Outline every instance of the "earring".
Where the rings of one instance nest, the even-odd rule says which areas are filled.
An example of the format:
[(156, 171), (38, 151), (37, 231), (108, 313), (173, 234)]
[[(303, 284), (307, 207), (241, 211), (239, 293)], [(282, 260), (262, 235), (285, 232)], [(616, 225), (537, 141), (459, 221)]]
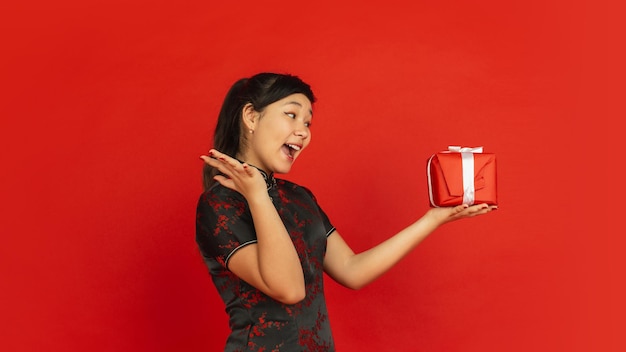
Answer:
[(250, 129), (249, 132), (250, 133), (254, 133), (254, 130)]

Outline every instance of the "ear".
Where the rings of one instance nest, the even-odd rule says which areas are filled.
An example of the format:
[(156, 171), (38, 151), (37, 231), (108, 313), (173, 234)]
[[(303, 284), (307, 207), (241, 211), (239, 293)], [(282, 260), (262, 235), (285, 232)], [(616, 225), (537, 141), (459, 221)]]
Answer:
[(249, 130), (254, 131), (255, 128), (258, 121), (259, 115), (259, 114), (254, 108), (252, 104), (253, 103), (248, 103), (243, 107), (242, 112), (242, 121), (246, 130)]

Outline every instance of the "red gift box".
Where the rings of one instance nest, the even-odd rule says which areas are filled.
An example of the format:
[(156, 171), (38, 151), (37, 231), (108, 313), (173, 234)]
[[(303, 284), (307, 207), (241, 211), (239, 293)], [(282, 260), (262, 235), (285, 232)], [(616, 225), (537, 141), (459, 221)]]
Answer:
[(434, 154), (428, 159), (427, 170), (430, 203), (431, 207), (445, 207), (463, 204), (467, 205), (486, 203), (492, 205), (497, 205), (496, 160), (495, 153), (482, 153), (482, 147), (474, 148), (465, 148), (450, 146), (448, 150)]

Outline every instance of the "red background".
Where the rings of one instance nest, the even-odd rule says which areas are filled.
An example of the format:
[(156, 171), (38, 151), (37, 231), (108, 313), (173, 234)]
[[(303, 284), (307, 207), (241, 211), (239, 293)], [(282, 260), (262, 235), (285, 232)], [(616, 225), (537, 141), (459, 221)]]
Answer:
[(7, 351), (219, 351), (227, 333), (227, 318), (194, 243), (195, 204), (201, 191), (201, 162), (197, 157), (208, 150), (217, 112), (227, 88), (237, 79), (261, 71), (293, 72), (312, 84), (318, 97), (311, 145), (286, 178), (310, 187), (343, 236), (357, 252), (376, 244), (421, 216), (428, 209), (425, 168), (426, 158), (449, 145), (481, 146), (497, 154), (500, 210), (483, 217), (444, 226), (380, 280), (359, 291), (350, 291), (328, 280), (326, 292), (338, 351), (624, 351), (623, 229), (617, 209), (623, 198), (623, 180), (616, 173), (624, 152), (616, 148), (622, 133), (617, 105), (622, 45), (616, 38), (618, 12), (607, 1), (526, 1), (519, 4), (492, 0), (427, 2), (394, 0), (366, 2), (319, 1), (307, 3), (241, 0), (231, 4), (202, 1), (65, 1), (40, 3), (1, 4), (1, 126), (0, 349)]

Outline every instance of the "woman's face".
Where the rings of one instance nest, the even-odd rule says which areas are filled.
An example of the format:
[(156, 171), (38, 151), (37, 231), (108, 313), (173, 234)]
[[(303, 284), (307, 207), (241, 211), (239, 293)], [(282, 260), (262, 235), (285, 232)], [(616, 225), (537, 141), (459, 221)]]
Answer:
[(311, 139), (310, 125), (312, 118), (312, 104), (306, 96), (298, 93), (290, 95), (269, 105), (260, 113), (256, 112), (255, 121), (250, 127), (254, 132), (246, 131), (248, 138), (247, 149), (240, 154), (242, 160), (267, 172), (286, 173), (290, 171), (292, 165), (299, 155), (308, 145)]

